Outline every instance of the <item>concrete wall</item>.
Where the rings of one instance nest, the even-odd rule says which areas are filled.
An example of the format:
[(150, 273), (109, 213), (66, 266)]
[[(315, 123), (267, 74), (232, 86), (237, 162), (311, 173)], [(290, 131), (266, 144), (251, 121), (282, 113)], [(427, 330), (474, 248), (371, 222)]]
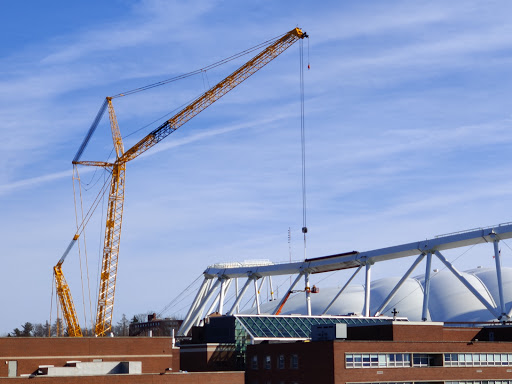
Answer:
[(38, 374), (46, 375), (50, 377), (55, 376), (92, 376), (118, 374), (142, 374), (142, 363), (137, 361), (133, 361), (131, 362), (77, 362), (69, 363), (64, 367), (43, 367), (38, 370)]

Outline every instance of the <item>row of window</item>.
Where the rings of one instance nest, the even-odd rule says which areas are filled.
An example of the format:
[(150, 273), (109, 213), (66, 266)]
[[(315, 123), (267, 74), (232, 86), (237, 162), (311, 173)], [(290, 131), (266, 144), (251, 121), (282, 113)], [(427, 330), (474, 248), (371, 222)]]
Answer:
[(512, 384), (512, 380), (492, 380), (490, 381), (445, 381), (444, 384)]
[(488, 354), (482, 353), (450, 354), (446, 353), (448, 354), (444, 354), (444, 365), (447, 366), (503, 366), (512, 365), (512, 354), (486, 353)]
[(411, 355), (402, 353), (394, 353), (392, 354), (346, 354), (346, 368), (361, 368), (384, 367), (411, 367)]
[[(291, 369), (299, 369), (299, 360), (297, 354), (292, 354), (289, 359), (289, 363), (288, 367)], [(276, 363), (276, 369), (286, 369), (286, 359), (285, 355), (278, 355)], [(268, 370), (272, 369), (272, 359), (270, 355), (266, 355), (264, 358), (264, 369)], [(253, 355), (251, 361), (251, 369), (256, 370), (259, 368), (258, 359), (258, 355)]]
[(512, 366), (512, 354), (494, 353), (456, 353), (434, 354), (415, 354), (393, 353), (386, 353), (366, 354), (346, 354), (346, 368), (368, 368), (401, 367), (418, 367), (441, 366), (451, 367), (452, 366)]
[[(490, 380), (488, 381), (447, 381), (441, 382), (439, 383), (448, 384), (512, 384), (512, 380)], [(432, 383), (424, 382), (377, 382), (371, 383), (373, 382), (368, 382), (366, 383), (356, 383), (359, 384), (430, 384)], [(356, 384), (354, 383), (346, 383), (349, 384)]]

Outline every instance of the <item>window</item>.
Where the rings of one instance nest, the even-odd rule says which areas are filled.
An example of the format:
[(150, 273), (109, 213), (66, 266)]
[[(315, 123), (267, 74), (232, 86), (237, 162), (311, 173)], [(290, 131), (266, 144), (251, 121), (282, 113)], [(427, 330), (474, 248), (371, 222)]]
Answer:
[(498, 380), (494, 381), (446, 381), (443, 383), (448, 384), (512, 384), (512, 380)]
[(410, 354), (404, 353), (405, 354), (400, 353), (396, 354), (346, 354), (346, 368), (365, 368), (388, 367), (411, 367), (411, 358)]
[(512, 366), (512, 354), (497, 354), (491, 353), (487, 354), (483, 353), (479, 354), (478, 353), (470, 354), (464, 354), (444, 354), (444, 365), (447, 366)]
[(416, 367), (423, 367), (430, 366), (430, 356), (426, 354), (413, 354), (413, 366)]
[(251, 363), (251, 367), (253, 370), (257, 370), (258, 368), (258, 359), (257, 355), (253, 355), (255, 356), (252, 356)]
[(265, 369), (270, 370), (271, 368), (271, 356), (267, 355), (266, 357), (265, 355)]
[(299, 365), (298, 356), (297, 354), (293, 354), (291, 355), (290, 364), (290, 368), (293, 369), (298, 369)]
[(278, 364), (277, 362), (278, 369), (284, 369), (285, 367), (285, 359), (284, 355), (279, 355), (278, 360)]

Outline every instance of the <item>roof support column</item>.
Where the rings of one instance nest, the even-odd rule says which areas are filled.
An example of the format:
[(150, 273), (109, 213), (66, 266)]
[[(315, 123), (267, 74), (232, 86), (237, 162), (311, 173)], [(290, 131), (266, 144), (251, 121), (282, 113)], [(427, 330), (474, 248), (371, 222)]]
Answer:
[(431, 271), (432, 253), (428, 251), (427, 257), (425, 274), (425, 278), (424, 285), (425, 283), (423, 302), (422, 317), (422, 321), (427, 321), (428, 317), (427, 317), (430, 292), (430, 281)]
[(225, 287), (227, 284), (227, 279), (222, 279), (221, 285), (220, 288), (220, 296), (219, 294), (220, 299), (219, 304), (218, 311), (222, 316), (224, 303), (225, 295)]
[(370, 314), (370, 300), (371, 278), (371, 267), (373, 263), (369, 262), (371, 261), (366, 261), (366, 268), (365, 285), (365, 289), (364, 310), (364, 316), (369, 318)]
[[(238, 300), (239, 293), (239, 289), (238, 278), (235, 278), (235, 288), (236, 296), (236, 300)], [(239, 311), (239, 305), (237, 304), (235, 310), (237, 314)]]
[(284, 295), (278, 306), (277, 306), (272, 314), (275, 315), (276, 315), (279, 310), (283, 307), (289, 296), (302, 276), (302, 273), (299, 273), (297, 277), (292, 284), (289, 289), (287, 293), (287, 294)]
[[(206, 291), (205, 292), (203, 295), (201, 300), (203, 300), (211, 289), (213, 289), (213, 286), (217, 280), (218, 279), (210, 279), (209, 280)], [(194, 317), (196, 318), (195, 323), (194, 321), (193, 325), (199, 325), (201, 319), (205, 308), (204, 307), (201, 309), (202, 310), (197, 312)]]
[(310, 281), (310, 276), (309, 272), (307, 272), (304, 274), (305, 284), (305, 293), (306, 299), (307, 315), (310, 316), (311, 316), (311, 300)]
[(231, 279), (219, 278), (219, 280), (221, 283), (218, 294), (214, 301), (212, 303), (206, 314), (207, 315), (211, 314), (214, 310), (215, 307), (217, 307), (217, 311), (219, 314), (221, 309), (220, 304), (220, 300), (221, 296), (225, 296), (226, 291), (228, 290), (231, 283)]
[(496, 318), (496, 319), (500, 319), (501, 315), (497, 311), (463, 276), (439, 251), (435, 251), (436, 256), (444, 263), (447, 267), (468, 289)]
[(501, 266), (501, 257), (498, 245), (499, 241), (496, 237), (493, 242), (494, 244), (495, 262), (496, 266), (497, 280), (499, 292), (500, 308), (501, 313), (500, 320), (501, 320), (509, 316), (506, 311), (504, 296), (503, 291), (502, 273)]
[(393, 289), (387, 297), (383, 302), (376, 312), (374, 316), (376, 317), (381, 315), (381, 313), (384, 309), (394, 297), (406, 280), (414, 270), (418, 264), (422, 261), (425, 255), (421, 254)]
[(228, 313), (228, 315), (233, 315), (233, 313), (238, 313), (239, 311), (239, 304), (241, 301), (251, 282), (251, 281), (255, 279), (255, 277), (251, 276), (249, 276), (246, 282), (242, 288), (242, 289), (238, 295), (237, 299)]
[(323, 310), (322, 316), (326, 314), (327, 312), (339, 297), (348, 286), (357, 274), (362, 268), (364, 266), (360, 265), (354, 273), (342, 288), (336, 295), (329, 304), (324, 311)]
[(186, 324), (189, 320), (192, 315), (199, 304), (204, 294), (207, 289), (207, 286), (210, 280), (210, 279), (205, 278), (202, 283), (188, 312), (184, 320), (183, 319), (183, 324)]
[(255, 301), (257, 310), (257, 314), (260, 315), (260, 301), (259, 292), (256, 279), (255, 281), (254, 279), (255, 298)]
[(204, 308), (215, 292), (216, 288), (220, 283), (220, 279), (217, 280), (210, 289), (206, 295), (201, 301), (201, 303), (194, 312), (187, 323), (183, 323), (177, 335), (185, 336), (190, 330), (193, 324), (196, 322), (198, 314), (201, 314)]
[[(259, 298), (259, 295), (262, 290), (265, 280), (266, 276), (264, 276), (261, 281), (259, 286), (259, 290), (258, 288), (257, 292)], [(253, 302), (252, 307), (255, 307), (257, 303), (256, 302), (256, 296)]]

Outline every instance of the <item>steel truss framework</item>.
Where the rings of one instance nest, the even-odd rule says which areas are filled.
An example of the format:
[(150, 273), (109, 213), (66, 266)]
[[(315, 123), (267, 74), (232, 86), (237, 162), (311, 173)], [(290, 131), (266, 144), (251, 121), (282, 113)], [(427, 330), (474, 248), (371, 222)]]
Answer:
[[(254, 305), (258, 314), (260, 314), (260, 292), (263, 281), (267, 278), (271, 281), (272, 276), (296, 275), (287, 292), (293, 291), (300, 280), (304, 279), (304, 287), (307, 315), (311, 316), (311, 302), (310, 275), (345, 269), (355, 269), (355, 271), (321, 314), (325, 315), (358, 273), (365, 268), (364, 317), (379, 316), (420, 262), (426, 258), (425, 280), (423, 294), (422, 320), (426, 321), (429, 301), (432, 256), (436, 256), (447, 268), (482, 304), (498, 321), (509, 321), (512, 315), (512, 307), (507, 313), (503, 290), (501, 259), (498, 245), (499, 241), (512, 238), (512, 222), (491, 227), (466, 231), (437, 237), (432, 239), (363, 252), (352, 252), (308, 259), (303, 262), (296, 262), (279, 264), (265, 263), (256, 264), (240, 263), (236, 265), (214, 265), (204, 270), (204, 279), (178, 333), (181, 337), (187, 334), (192, 327), (201, 324), (204, 313), (210, 313), (216, 309), (221, 314), (233, 315), (239, 313), (239, 304), (251, 285), (254, 287)], [(496, 276), (499, 293), (499, 302), (495, 305), (482, 296), (474, 286), (446, 258), (441, 252), (446, 250), (486, 243), (493, 244), (496, 269)], [(383, 301), (374, 314), (370, 314), (371, 269), (375, 263), (412, 256), (418, 256), (411, 266)], [(235, 280), (236, 299), (227, 312), (224, 307), (226, 294), (233, 280)], [(288, 295), (284, 295), (273, 314), (274, 316), (286, 301)], [(246, 278), (244, 285), (239, 289), (238, 278)], [(204, 312), (209, 303), (208, 311)], [(261, 278), (261, 282), (258, 288), (258, 282)]]

